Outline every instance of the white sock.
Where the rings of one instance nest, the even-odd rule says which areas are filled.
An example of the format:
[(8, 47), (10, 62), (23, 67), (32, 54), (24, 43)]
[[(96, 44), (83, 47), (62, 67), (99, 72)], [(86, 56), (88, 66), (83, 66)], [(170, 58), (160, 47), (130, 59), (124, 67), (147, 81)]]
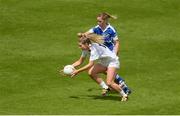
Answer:
[(108, 89), (108, 87), (104, 81), (103, 80), (100, 84), (100, 86), (104, 89)]
[(122, 96), (127, 96), (122, 89), (120, 92), (121, 97)]
[(128, 86), (124, 83), (126, 82), (123, 82), (118, 85), (122, 86), (120, 87), (123, 88)]
[(126, 83), (122, 82), (118, 84), (122, 87), (126, 86), (125, 85), (125, 84)]

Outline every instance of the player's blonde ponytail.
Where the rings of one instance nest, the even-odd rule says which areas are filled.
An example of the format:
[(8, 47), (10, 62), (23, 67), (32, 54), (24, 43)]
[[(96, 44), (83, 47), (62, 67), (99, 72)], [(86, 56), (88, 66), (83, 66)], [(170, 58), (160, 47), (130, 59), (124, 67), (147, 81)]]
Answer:
[(108, 17), (113, 19), (117, 19), (117, 16), (111, 15), (109, 13), (105, 12), (106, 15), (108, 15)]
[(102, 36), (95, 34), (89, 34), (85, 37), (81, 37), (79, 38), (79, 42), (83, 44), (87, 44), (96, 43), (103, 44), (104, 42), (103, 36)]
[(88, 33), (87, 38), (89, 38), (91, 42), (102, 44), (104, 43), (104, 41), (103, 36), (102, 36), (95, 34), (91, 33), (93, 34), (89, 34)]
[(117, 16), (111, 15), (109, 13), (105, 12), (104, 12), (99, 14), (98, 13), (98, 17), (102, 17), (103, 20), (107, 20), (110, 19), (108, 18), (117, 19)]

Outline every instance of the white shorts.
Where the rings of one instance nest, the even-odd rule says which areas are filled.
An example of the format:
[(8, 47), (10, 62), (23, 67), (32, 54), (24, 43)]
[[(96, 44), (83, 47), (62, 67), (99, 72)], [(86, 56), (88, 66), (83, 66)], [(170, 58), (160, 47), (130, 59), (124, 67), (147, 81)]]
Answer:
[(120, 63), (118, 59), (117, 57), (117, 59), (105, 58), (100, 58), (98, 61), (98, 63), (106, 67), (114, 67), (118, 69), (119, 69), (120, 65)]

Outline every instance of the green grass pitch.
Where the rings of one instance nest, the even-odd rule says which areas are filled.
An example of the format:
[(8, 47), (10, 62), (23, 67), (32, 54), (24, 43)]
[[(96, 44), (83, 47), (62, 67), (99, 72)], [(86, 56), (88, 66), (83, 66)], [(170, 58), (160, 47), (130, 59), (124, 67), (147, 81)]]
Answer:
[[(115, 114), (180, 114), (180, 53), (180, 0), (0, 0), (0, 114), (89, 114), (98, 114), (102, 115)], [(100, 87), (88, 77), (87, 73), (83, 73), (74, 78), (64, 78), (58, 75), (58, 69), (64, 65), (69, 64), (76, 60), (80, 56), (81, 52), (77, 45), (77, 41), (76, 33), (86, 31), (90, 28), (96, 25), (96, 14), (105, 11), (118, 16), (118, 20), (110, 20), (110, 23), (117, 29), (121, 44), (120, 58), (121, 62), (121, 68), (118, 72), (126, 81), (133, 92), (130, 96), (129, 102), (121, 102), (118, 94), (113, 93), (106, 97), (100, 95), (101, 91)]]

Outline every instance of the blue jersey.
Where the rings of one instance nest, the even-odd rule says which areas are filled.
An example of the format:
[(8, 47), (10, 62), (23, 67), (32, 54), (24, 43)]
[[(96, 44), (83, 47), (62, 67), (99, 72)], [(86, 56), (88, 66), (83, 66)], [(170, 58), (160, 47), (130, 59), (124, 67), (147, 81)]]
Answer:
[(106, 28), (105, 28), (103, 31), (99, 25), (98, 25), (90, 29), (88, 32), (93, 33), (100, 35), (102, 35), (104, 38), (104, 45), (105, 45), (112, 51), (113, 51), (114, 45), (114, 41), (118, 39), (117, 36), (117, 34), (114, 28), (109, 24), (108, 24)]

